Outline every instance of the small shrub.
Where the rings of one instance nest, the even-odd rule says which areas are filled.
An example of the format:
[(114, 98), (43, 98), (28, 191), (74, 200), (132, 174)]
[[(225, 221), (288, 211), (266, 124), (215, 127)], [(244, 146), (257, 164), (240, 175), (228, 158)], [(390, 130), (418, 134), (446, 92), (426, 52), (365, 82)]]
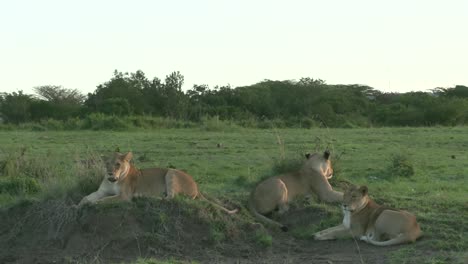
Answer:
[(75, 118), (70, 118), (63, 122), (63, 129), (68, 130), (74, 130), (83, 129), (84, 124), (85, 124), (84, 120), (77, 117), (73, 117)]
[(91, 114), (85, 118), (85, 124), (84, 128), (86, 128), (96, 130), (126, 130), (132, 127), (131, 126), (131, 125), (123, 120), (123, 118), (115, 116), (109, 116), (99, 113), (95, 113), (97, 114)]
[(19, 173), (21, 165), (24, 164), (25, 160), (25, 156), (26, 148), (22, 148), (17, 151), (13, 151), (7, 154), (6, 157), (2, 160), (0, 160), (0, 175), (7, 176), (17, 176)]
[(93, 192), (97, 190), (101, 183), (103, 179), (103, 174), (92, 173), (87, 177), (80, 177), (77, 182), (77, 189), (78, 193), (83, 194), (88, 194)]
[(63, 130), (63, 121), (61, 121), (53, 119), (46, 119), (42, 120), (38, 123), (48, 130)]
[(407, 155), (403, 154), (393, 154), (390, 160), (391, 162), (388, 168), (388, 172), (389, 172), (391, 176), (396, 177), (400, 176), (405, 177), (409, 177), (414, 175), (414, 169), (411, 161)]
[(225, 233), (224, 235), (224, 230), (221, 230), (215, 226), (214, 227), (212, 226), (210, 230), (210, 234), (211, 240), (215, 243), (219, 243), (225, 240), (226, 238)]
[[(29, 124), (29, 130), (30, 129), (32, 131), (45, 131), (48, 129), (44, 126), (39, 124), (33, 123)], [(28, 124), (24, 124), (27, 126)]]
[(249, 186), (249, 181), (247, 177), (243, 175), (239, 176), (234, 180), (235, 185), (242, 187), (246, 187)]
[(256, 125), (257, 128), (264, 129), (270, 129), (275, 128), (275, 127), (274, 123), (270, 120), (269, 119), (265, 119), (263, 120), (259, 120)]
[(33, 194), (38, 193), (41, 189), (40, 185), (34, 178), (26, 177), (5, 177), (0, 179), (0, 194), (8, 194), (12, 195), (25, 194)]
[(299, 127), (302, 128), (306, 128), (308, 129), (313, 127), (317, 127), (319, 126), (316, 121), (311, 118), (305, 117), (306, 118), (302, 118), (299, 122)]
[(219, 121), (219, 116), (215, 116), (211, 117), (209, 116), (205, 116), (201, 118), (201, 122), (204, 129), (208, 131), (219, 131), (223, 130), (223, 128), (220, 119)]
[(242, 127), (247, 128), (258, 128), (259, 126), (259, 122), (254, 116), (250, 116), (248, 117), (243, 118), (239, 119), (236, 119), (236, 124)]
[(301, 159), (297, 158), (286, 158), (284, 159), (276, 159), (274, 162), (272, 169), (272, 173), (276, 175), (295, 171), (299, 170), (301, 168), (304, 161), (301, 157)]
[(273, 242), (273, 240), (272, 236), (267, 233), (263, 230), (258, 230), (255, 234), (255, 239), (256, 243), (264, 247), (271, 247)]
[(23, 148), (18, 151), (14, 151), (8, 154), (4, 160), (0, 161), (0, 175), (15, 177), (20, 176), (29, 177), (38, 179), (42, 179), (57, 175), (56, 172), (55, 167), (51, 168), (50, 164), (48, 162), (44, 162), (44, 158), (40, 157), (31, 158), (25, 154), (26, 148)]
[(203, 116), (200, 121), (202, 126), (201, 128), (207, 131), (219, 131), (232, 130), (232, 129), (237, 127), (237, 125), (229, 121), (220, 120), (218, 116), (211, 116), (213, 117), (207, 116)]

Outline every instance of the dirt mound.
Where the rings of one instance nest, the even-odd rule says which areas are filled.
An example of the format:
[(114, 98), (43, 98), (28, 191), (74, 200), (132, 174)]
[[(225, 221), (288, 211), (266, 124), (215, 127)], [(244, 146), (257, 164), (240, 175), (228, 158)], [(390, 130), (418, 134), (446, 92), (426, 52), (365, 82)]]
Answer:
[(266, 231), (238, 216), (229, 216), (205, 204), (184, 199), (175, 199), (170, 201), (140, 198), (130, 203), (117, 203), (94, 206), (87, 206), (80, 209), (73, 208), (61, 201), (27, 202), (8, 209), (0, 213), (1, 226), (0, 231), (0, 247), (3, 249), (0, 254), (0, 263), (16, 262), (21, 263), (42, 263), (70, 261), (90, 262), (101, 260), (108, 262), (128, 262), (139, 258), (154, 257), (162, 259), (170, 258), (204, 260), (222, 256), (231, 257), (248, 254), (262, 246), (255, 241), (256, 234), (266, 234)]
[(0, 263), (124, 263), (133, 262), (139, 258), (193, 260), (204, 263), (360, 263), (361, 259), (366, 263), (384, 263), (385, 258), (383, 253), (389, 250), (371, 246), (351, 240), (335, 241), (315, 241), (311, 238), (313, 226), (319, 227), (321, 220), (330, 216), (329, 212), (319, 208), (294, 208), (289, 215), (275, 218), (292, 227), (291, 232), (285, 233), (273, 230), (266, 230), (260, 225), (254, 223), (252, 217), (244, 210), (235, 215), (228, 215), (200, 201), (178, 198), (171, 201), (145, 198), (138, 198), (129, 203), (114, 203), (89, 206), (77, 209), (63, 201), (53, 200), (42, 202), (24, 202), (0, 212)]

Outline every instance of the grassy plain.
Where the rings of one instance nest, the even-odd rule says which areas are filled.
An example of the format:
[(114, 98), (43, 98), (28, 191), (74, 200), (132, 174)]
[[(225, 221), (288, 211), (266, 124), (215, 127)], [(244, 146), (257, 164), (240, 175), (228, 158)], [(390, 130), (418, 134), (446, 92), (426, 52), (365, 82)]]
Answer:
[[(416, 214), (425, 236), (414, 244), (395, 247), (384, 253), (387, 263), (412, 263), (417, 258), (422, 263), (462, 263), (467, 260), (468, 240), (467, 236), (468, 218), (468, 127), (337, 129), (277, 129), (267, 130), (218, 127), (210, 130), (195, 128), (183, 129), (144, 130), (124, 132), (102, 131), (68, 131), (64, 132), (50, 131), (33, 132), (23, 131), (0, 131), (0, 208), (10, 208), (24, 199), (44, 200), (51, 196), (58, 197), (57, 193), (67, 193), (78, 180), (79, 173), (69, 173), (77, 167), (75, 162), (111, 152), (118, 147), (122, 152), (133, 151), (136, 165), (141, 168), (148, 167), (173, 167), (184, 170), (194, 176), (202, 191), (212, 197), (231, 201), (241, 206), (245, 205), (249, 193), (258, 180), (282, 170), (289, 160), (301, 160), (304, 153), (322, 151), (328, 147), (332, 152), (335, 170), (335, 176), (331, 183), (341, 189), (343, 181), (368, 185), (371, 196), (378, 202), (397, 208), (405, 209)], [(333, 215), (317, 224), (292, 226), (289, 236), (301, 240), (311, 240), (313, 233), (319, 229), (335, 225), (341, 221), (341, 214), (337, 206), (319, 204)], [(10, 192), (9, 178), (19, 176), (33, 177), (39, 186), (37, 191), (18, 190)], [(23, 148), (31, 168), (24, 168), (18, 162)], [(76, 202), (79, 197), (72, 195), (70, 199)]]

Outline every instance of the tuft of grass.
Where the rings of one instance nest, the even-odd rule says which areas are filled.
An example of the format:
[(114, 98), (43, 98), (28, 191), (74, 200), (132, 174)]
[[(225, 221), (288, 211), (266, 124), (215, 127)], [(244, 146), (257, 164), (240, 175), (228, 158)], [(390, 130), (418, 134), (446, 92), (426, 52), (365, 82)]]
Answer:
[(226, 238), (224, 232), (226, 230), (223, 230), (224, 228), (217, 226), (212, 226), (210, 230), (210, 236), (211, 240), (215, 243), (219, 243), (225, 240)]
[(413, 164), (409, 156), (409, 155), (403, 153), (399, 153), (397, 154), (393, 154), (390, 159), (390, 164), (388, 168), (387, 169), (390, 177), (410, 177), (414, 175), (415, 174)]
[(65, 174), (64, 176), (58, 177), (49, 177), (43, 180), (43, 192), (40, 194), (42, 198), (46, 200), (61, 199), (65, 199), (74, 204), (78, 203), (81, 198), (97, 190), (103, 179), (104, 171), (104, 167), (101, 156), (96, 153), (90, 152), (92, 153), (88, 153), (88, 159), (76, 159), (66, 164), (61, 168), (58, 166), (53, 168), (53, 164), (49, 164), (49, 168), (51, 171), (58, 170), (53, 173), (56, 174)]
[(19, 177), (13, 177), (4, 177), (0, 178), (0, 194), (17, 195), (24, 194), (28, 195), (37, 193), (41, 191), (41, 187), (37, 180), (33, 178), (25, 177), (17, 176)]
[(234, 129), (240, 129), (240, 127), (234, 123), (229, 121), (223, 121), (219, 119), (219, 116), (215, 115), (217, 116), (205, 116), (201, 118), (200, 123), (201, 124), (200, 128), (202, 131), (219, 132), (227, 131), (231, 131)]
[(367, 172), (365, 173), (370, 181), (378, 180), (382, 179), (386, 180), (390, 180), (406, 178), (410, 178), (415, 175), (415, 167), (414, 163), (409, 154), (402, 151), (398, 152), (391, 153), (385, 160), (388, 164), (377, 169), (369, 168)]
[(273, 243), (273, 239), (271, 235), (267, 233), (262, 229), (261, 230), (257, 230), (255, 233), (255, 242), (259, 245), (263, 247), (271, 247)]
[(278, 159), (274, 160), (273, 166), (271, 170), (272, 175), (277, 175), (292, 172), (297, 171), (301, 168), (304, 161), (304, 157), (298, 158), (300, 157), (294, 157), (290, 158)]
[(239, 175), (241, 176), (236, 177), (234, 181), (234, 184), (237, 186), (243, 187), (247, 187), (251, 185), (251, 183), (248, 178), (248, 177), (244, 175)]

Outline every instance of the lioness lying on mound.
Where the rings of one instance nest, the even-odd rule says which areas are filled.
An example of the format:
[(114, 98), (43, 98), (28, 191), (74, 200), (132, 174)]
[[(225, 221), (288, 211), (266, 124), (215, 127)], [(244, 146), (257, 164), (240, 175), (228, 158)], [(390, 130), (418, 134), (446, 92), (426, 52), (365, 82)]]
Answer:
[(266, 217), (263, 215), (278, 209), (279, 213), (284, 213), (289, 209), (288, 202), (292, 200), (297, 196), (313, 193), (317, 194), (320, 199), (326, 202), (341, 202), (343, 197), (341, 192), (334, 191), (328, 181), (333, 175), (333, 171), (331, 163), (329, 159), (330, 155), (329, 151), (325, 151), (323, 155), (317, 153), (313, 154), (306, 154), (306, 160), (299, 171), (285, 174), (269, 178), (259, 183), (251, 194), (249, 205), (251, 212), (261, 221), (280, 227), (283, 231), (287, 231), (287, 227), (280, 223)]
[(360, 187), (354, 186), (350, 186), (344, 194), (344, 199), (342, 208), (344, 214), (343, 223), (338, 226), (326, 229), (315, 234), (315, 240), (326, 240), (347, 237), (356, 237), (371, 244), (379, 246), (385, 246), (394, 245), (407, 242), (413, 242), (420, 237), (422, 233), (414, 215), (406, 211), (392, 209), (379, 205), (369, 198), (368, 193), (368, 189), (365, 185)]
[(130, 200), (134, 197), (143, 196), (155, 196), (159, 197), (164, 196), (169, 199), (178, 194), (183, 194), (194, 199), (198, 197), (205, 200), (216, 207), (230, 214), (236, 213), (239, 210), (229, 210), (205, 198), (199, 191), (196, 183), (190, 175), (180, 170), (160, 168), (137, 169), (130, 161), (133, 155), (130, 151), (126, 154), (115, 153), (113, 157), (106, 162), (106, 168), (107, 172), (98, 190), (83, 198), (79, 204), (79, 207), (85, 203), (93, 203), (112, 200)]

